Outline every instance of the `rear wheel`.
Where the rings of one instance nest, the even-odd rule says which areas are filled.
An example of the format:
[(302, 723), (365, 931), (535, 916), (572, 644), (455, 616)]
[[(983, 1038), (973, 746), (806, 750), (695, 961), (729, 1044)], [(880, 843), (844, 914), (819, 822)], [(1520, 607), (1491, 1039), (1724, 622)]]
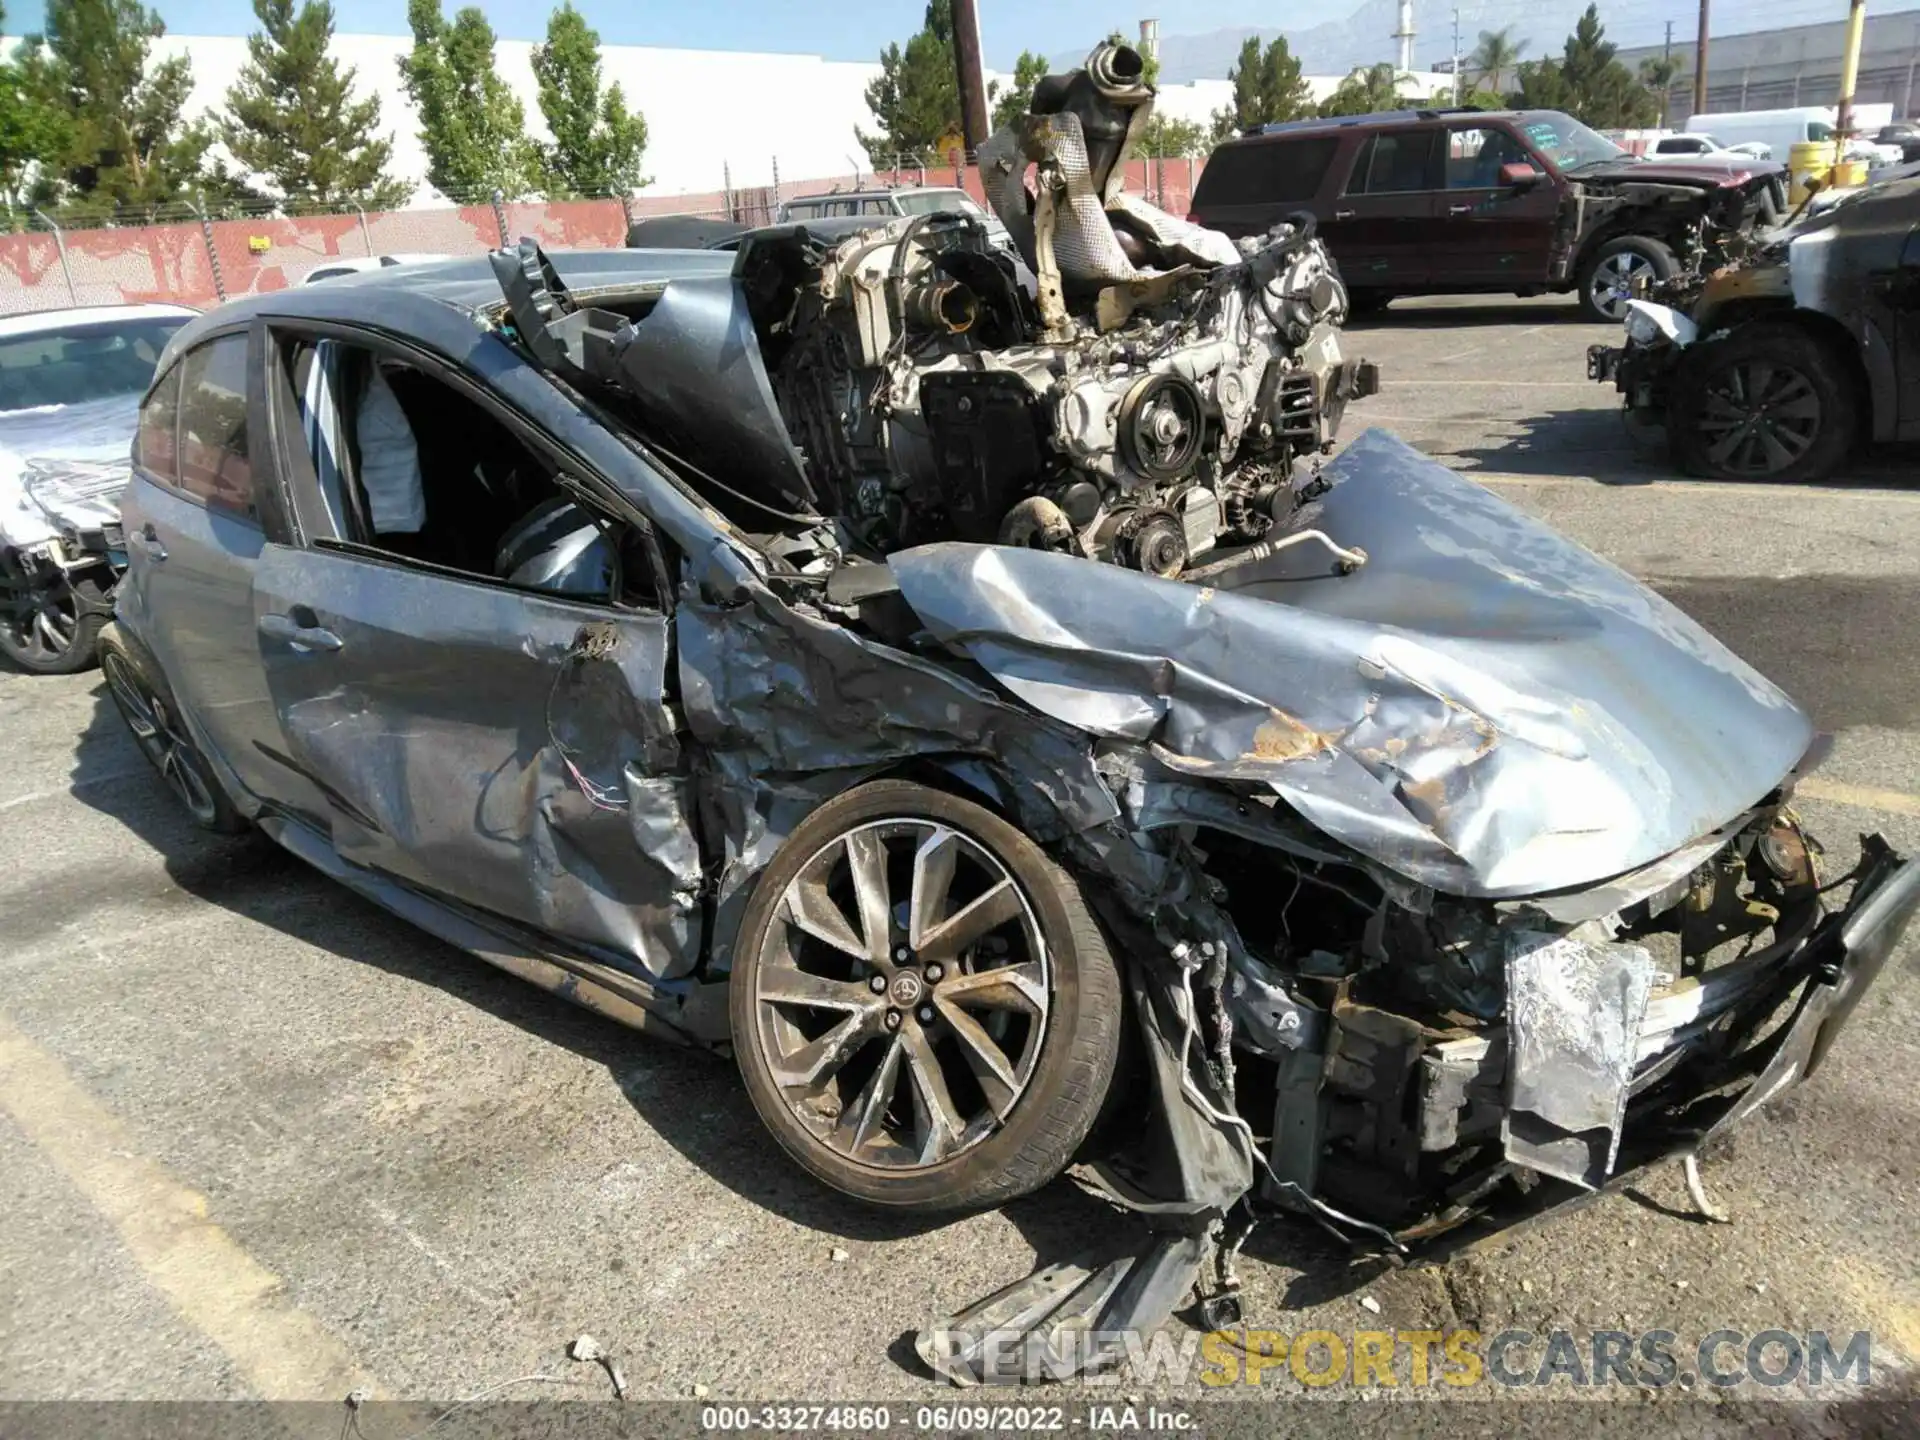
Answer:
[(112, 624), (99, 634), (99, 658), (110, 695), (138, 746), (198, 827), (218, 833), (239, 833), (247, 824), (228, 798), (220, 782), (189, 732), (165, 681)]
[(35, 674), (71, 674), (90, 668), (97, 660), (97, 637), (109, 617), (94, 606), (105, 600), (106, 592), (94, 578), (58, 576), (41, 585), (8, 585), (6, 613), (0, 615), (0, 649), (16, 666)]
[(1678, 273), (1678, 263), (1669, 246), (1652, 236), (1630, 235), (1616, 238), (1598, 247), (1581, 268), (1578, 290), (1582, 313), (1589, 321), (1619, 323), (1627, 314), (1627, 301), (1635, 297), (1636, 287), (1670, 279)]
[(1669, 437), (1678, 462), (1692, 474), (1721, 479), (1803, 482), (1825, 478), (1841, 465), (1857, 439), (1862, 416), (1844, 361), (1828, 343), (1795, 324), (1753, 322), (1722, 338), (1688, 349), (1672, 381), (1668, 418)]
[(1066, 1165), (1095, 1121), (1113, 1074), (1123, 1012), (1117, 968), (1075, 882), (1019, 831), (980, 806), (907, 781), (876, 781), (836, 797), (803, 821), (761, 877), (743, 920), (730, 981), (732, 1033), (739, 1066), (756, 1110), (785, 1150), (827, 1185), (878, 1205), (929, 1212), (996, 1205), (1042, 1186)]

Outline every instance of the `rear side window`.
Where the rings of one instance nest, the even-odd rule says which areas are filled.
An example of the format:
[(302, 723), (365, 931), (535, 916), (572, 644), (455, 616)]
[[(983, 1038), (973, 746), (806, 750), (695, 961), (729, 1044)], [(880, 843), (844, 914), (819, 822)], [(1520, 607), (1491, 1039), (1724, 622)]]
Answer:
[(1302, 202), (1315, 198), (1340, 140), (1336, 135), (1228, 145), (1215, 149), (1202, 172), (1195, 200), (1195, 205), (1237, 205)]
[(182, 365), (175, 364), (160, 383), (155, 387), (142, 407), (137, 436), (138, 464), (156, 477), (170, 483), (178, 483), (177, 421)]
[(1382, 194), (1440, 189), (1435, 161), (1437, 129), (1386, 132), (1375, 135), (1366, 143), (1357, 159), (1348, 184), (1347, 194)]
[(177, 369), (181, 372), (179, 435), (179, 487), (215, 508), (252, 519), (256, 517), (247, 431), (247, 336), (238, 333), (220, 338), (189, 353)]

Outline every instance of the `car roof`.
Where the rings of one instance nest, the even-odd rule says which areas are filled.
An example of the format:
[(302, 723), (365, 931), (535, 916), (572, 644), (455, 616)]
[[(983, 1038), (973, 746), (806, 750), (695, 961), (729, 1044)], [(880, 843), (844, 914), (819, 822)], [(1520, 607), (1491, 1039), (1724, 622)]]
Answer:
[(21, 336), (59, 329), (78, 323), (96, 323), (169, 317), (194, 317), (201, 313), (188, 307), (164, 303), (112, 304), (34, 311), (0, 318), (0, 338)]
[(1406, 124), (1462, 118), (1512, 119), (1526, 112), (1511, 110), (1480, 110), (1464, 107), (1441, 107), (1375, 112), (1357, 115), (1311, 118), (1293, 121), (1270, 123), (1226, 143), (1230, 144), (1267, 137), (1333, 131), (1385, 124)]
[[(419, 339), (452, 355), (470, 347), (475, 317), (505, 304), (486, 253), (426, 263), (376, 268), (342, 276), (319, 285), (304, 285), (238, 298), (203, 314), (174, 335), (160, 366), (208, 334), (242, 324), (259, 315), (365, 324)], [(546, 252), (559, 275), (578, 299), (638, 289), (676, 279), (729, 274), (734, 256), (713, 250), (607, 249)]]

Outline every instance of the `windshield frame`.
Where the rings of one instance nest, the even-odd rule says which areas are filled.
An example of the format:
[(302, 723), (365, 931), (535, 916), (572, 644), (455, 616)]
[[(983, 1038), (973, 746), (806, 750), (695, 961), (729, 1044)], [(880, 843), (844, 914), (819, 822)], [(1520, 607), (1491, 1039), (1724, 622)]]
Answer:
[[(76, 320), (0, 338), (0, 416), (123, 398), (138, 401), (151, 383), (158, 363), (176, 332), (196, 317), (188, 314), (156, 314)], [(121, 355), (145, 342), (152, 350), (153, 358), (135, 386), (96, 389), (59, 397), (49, 392), (34, 396), (24, 378), (46, 367), (81, 364), (85, 361), (46, 358), (36, 363), (5, 364), (9, 353), (30, 354), (36, 346), (65, 348), (71, 342), (97, 338), (125, 340), (113, 350)], [(94, 358), (101, 358), (108, 352), (96, 348)], [(96, 378), (90, 373), (81, 379)]]

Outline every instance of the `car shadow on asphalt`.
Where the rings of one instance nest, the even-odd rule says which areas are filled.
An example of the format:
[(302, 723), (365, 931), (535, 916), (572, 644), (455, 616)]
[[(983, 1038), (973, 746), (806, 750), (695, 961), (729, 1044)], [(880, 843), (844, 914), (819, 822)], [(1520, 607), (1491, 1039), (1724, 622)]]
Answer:
[[(1483, 444), (1446, 448), (1450, 459), (1469, 477), (1476, 471), (1525, 476), (1580, 478), (1597, 485), (1632, 487), (1683, 478), (1669, 461), (1662, 433), (1635, 433), (1620, 410), (1572, 408), (1532, 413), (1509, 413), (1447, 417), (1484, 421), (1493, 433)], [(1419, 422), (1408, 422), (1405, 428), (1417, 431)]]
[(1342, 329), (1355, 333), (1401, 329), (1449, 329), (1486, 326), (1595, 326), (1583, 316), (1576, 301), (1570, 298), (1559, 304), (1545, 304), (1517, 297), (1492, 297), (1466, 304), (1422, 305), (1400, 300), (1385, 311), (1347, 318)]
[[(161, 857), (167, 876), (185, 895), (329, 953), (445, 992), (535, 1037), (601, 1065), (648, 1127), (689, 1161), (749, 1202), (822, 1234), (858, 1241), (900, 1240), (950, 1224), (953, 1216), (913, 1217), (881, 1212), (828, 1189), (790, 1162), (756, 1116), (729, 1057), (641, 1035), (465, 954), (331, 881), (260, 835), (212, 836), (191, 825), (161, 781), (143, 761), (102, 683), (95, 688), (93, 714), (76, 742), (69, 790), (78, 801), (116, 820)], [(1059, 1255), (1067, 1238), (1085, 1234), (1091, 1200), (1070, 1186), (1057, 1184), (1008, 1210), (1043, 1255)], [(85, 908), (92, 896), (80, 892), (62, 903)]]
[[(1671, 458), (1664, 428), (1631, 421), (1622, 409), (1582, 407), (1531, 413), (1480, 413), (1447, 415), (1446, 421), (1475, 420), (1503, 432), (1476, 446), (1449, 446), (1443, 435), (1430, 441), (1419, 438), (1420, 420), (1399, 422), (1415, 447), (1448, 457), (1465, 474), (1483, 471), (1500, 474), (1576, 479), (1607, 487), (1638, 487), (1664, 482), (1700, 487), (1707, 494), (1721, 482), (1686, 475)], [(1916, 494), (1912, 478), (1920, 467), (1920, 445), (1877, 447), (1852, 459), (1838, 477), (1790, 488), (1854, 492), (1881, 489), (1896, 493)]]

